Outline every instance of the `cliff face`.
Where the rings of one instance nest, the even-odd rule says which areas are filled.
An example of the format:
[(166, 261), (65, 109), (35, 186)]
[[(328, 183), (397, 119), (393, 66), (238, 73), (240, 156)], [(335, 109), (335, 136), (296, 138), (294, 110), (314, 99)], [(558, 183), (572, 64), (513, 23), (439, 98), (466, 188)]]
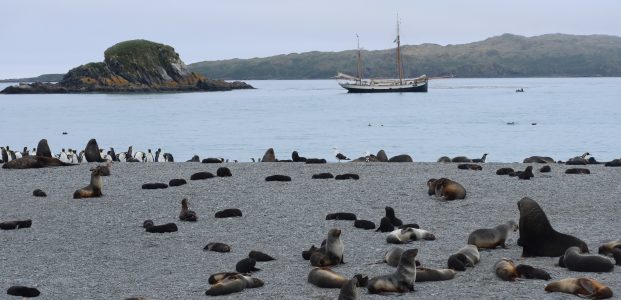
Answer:
[(252, 87), (242, 82), (230, 83), (218, 80), (212, 80), (190, 71), (172, 47), (144, 40), (132, 40), (119, 43), (107, 49), (104, 54), (104, 62), (90, 63), (71, 69), (58, 84), (37, 83), (26, 85), (8, 87), (1, 93), (69, 93), (92, 92), (151, 92), (174, 91), (218, 91), (236, 89), (247, 89)]

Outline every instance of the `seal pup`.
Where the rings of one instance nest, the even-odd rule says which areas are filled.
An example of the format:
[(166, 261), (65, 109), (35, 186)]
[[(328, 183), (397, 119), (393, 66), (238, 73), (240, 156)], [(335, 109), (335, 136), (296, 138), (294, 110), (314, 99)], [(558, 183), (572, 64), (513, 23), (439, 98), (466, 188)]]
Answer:
[(604, 163), (605, 167), (621, 167), (621, 159), (612, 159), (614, 160)]
[(496, 171), (496, 175), (508, 175), (515, 172), (513, 168), (506, 167), (502, 167), (504, 168), (501, 168)]
[(460, 164), (456, 167), (458, 167), (458, 169), (467, 170), (473, 170), (478, 171), (482, 170), (482, 167), (480, 165), (474, 164)]
[(403, 225), (403, 223), (400, 219), (396, 217), (394, 210), (392, 207), (386, 206), (385, 209), (385, 217), (390, 221), (393, 226), (399, 226)]
[(550, 274), (544, 270), (536, 268), (533, 267), (529, 265), (520, 264), (516, 266), (516, 269), (521, 278), (531, 279), (535, 279), (550, 280), (551, 278)]
[(524, 197), (516, 203), (520, 212), (519, 227), (519, 232), (520, 236), (517, 242), (518, 245), (523, 247), (522, 257), (526, 257), (543, 256), (554, 257), (563, 255), (567, 249), (572, 246), (578, 246), (582, 252), (588, 253), (588, 248), (585, 242), (577, 238), (570, 235), (560, 233), (553, 229), (546, 215), (537, 202), (530, 198)]
[(413, 228), (407, 228), (403, 229), (397, 229), (389, 233), (386, 238), (386, 242), (392, 244), (401, 244), (410, 242), (414, 240), (416, 240), (416, 235)]
[(547, 292), (559, 292), (573, 294), (583, 298), (600, 299), (612, 298), (613, 294), (611, 289), (595, 279), (589, 278), (566, 278), (561, 280), (553, 282), (545, 286), (544, 290)]
[(252, 258), (245, 258), (236, 263), (236, 271), (242, 273), (247, 273), (259, 271), (261, 270), (255, 267), (256, 263), (256, 260)]
[(197, 155), (193, 155), (191, 159), (189, 160), (186, 161), (188, 162), (201, 162), (200, 157)]
[(298, 152), (297, 151), (293, 151), (292, 154), (292, 161), (295, 162), (306, 162), (307, 159), (304, 157), (299, 156)]
[(272, 176), (267, 176), (265, 179), (265, 181), (274, 181), (289, 182), (291, 181), (291, 177), (284, 175), (270, 175)]
[(399, 263), (402, 254), (405, 250), (401, 248), (397, 247), (393, 247), (387, 251), (384, 255), (383, 262), (392, 267), (397, 267)]
[(590, 170), (585, 168), (570, 168), (565, 171), (565, 174), (590, 174)]
[(251, 252), (250, 250), (248, 257), (253, 259), (259, 262), (262, 262), (275, 260), (276, 259), (269, 255), (259, 251), (252, 250)]
[(351, 213), (341, 212), (336, 212), (338, 213), (333, 213), (327, 214), (325, 220), (353, 220), (353, 221), (357, 220), (357, 218), (355, 214)]
[(242, 217), (242, 213), (241, 210), (234, 208), (229, 208), (231, 209), (226, 209), (219, 211), (215, 213), (215, 218), (221, 218), (238, 217)]
[(454, 278), (456, 274), (455, 270), (451, 269), (434, 269), (422, 267), (416, 267), (416, 282), (440, 281), (450, 280)]
[(95, 138), (88, 141), (88, 142), (85, 149), (85, 157), (88, 163), (89, 162), (104, 162), (105, 160), (101, 157), (99, 147)]
[(393, 162), (402, 163), (413, 162), (413, 160), (411, 156), (406, 154), (402, 154), (400, 155), (394, 156), (389, 159), (388, 162)]
[(524, 171), (518, 174), (517, 173), (518, 178), (524, 180), (528, 180), (533, 177), (534, 177), (534, 175), (532, 171), (533, 167), (532, 166), (528, 166)]
[(551, 167), (548, 165), (546, 165), (542, 167), (539, 170), (539, 172), (544, 173), (551, 172)]
[(184, 179), (171, 179), (169, 182), (169, 186), (172, 187), (181, 186), (187, 184), (187, 181)]
[(246, 281), (241, 274), (236, 274), (234, 275), (228, 276), (210, 287), (205, 293), (206, 295), (211, 296), (225, 295), (240, 292), (248, 286)]
[(211, 173), (209, 172), (199, 172), (192, 175), (191, 176), (190, 180), (200, 180), (212, 178), (216, 177)]
[[(437, 196), (447, 200), (464, 199), (466, 196), (466, 191), (464, 187), (460, 184), (454, 181), (447, 178), (442, 178), (435, 180), (432, 178), (427, 182), (428, 188), (429, 186), (428, 194)], [(433, 189), (433, 194), (430, 194), (432, 189)]]
[(23, 286), (12, 286), (7, 289), (7, 293), (8, 295), (24, 297), (25, 298), (37, 297), (40, 295), (40, 291), (36, 288)]
[(10, 230), (26, 228), (30, 228), (32, 224), (32, 220), (28, 219), (26, 220), (21, 220), (9, 221), (1, 222), (0, 225), (0, 229), (5, 230)]
[(222, 159), (218, 158), (206, 158), (202, 160), (202, 163), (208, 164), (219, 163), (223, 163), (224, 161)]
[(504, 258), (502, 258), (494, 264), (494, 267), (496, 275), (500, 278), (505, 281), (515, 281), (519, 276), (519, 275), (515, 266), (512, 260)]
[(47, 197), (46, 193), (40, 189), (35, 189), (33, 192), (33, 196), (38, 197)]
[(574, 157), (567, 160), (566, 165), (585, 165), (589, 164), (589, 162), (586, 158), (586, 156), (588, 156), (591, 154), (588, 152), (586, 152), (580, 156)]
[(76, 190), (73, 195), (74, 200), (75, 199), (85, 198), (102, 197), (103, 183), (102, 175), (104, 171), (100, 168), (92, 169), (90, 183), (89, 185), (83, 188)]
[(111, 168), (112, 164), (109, 160), (105, 165), (99, 165), (94, 168), (89, 169), (92, 171), (95, 169), (99, 169), (101, 176), (110, 176), (111, 172)]
[(353, 277), (353, 278), (349, 280), (343, 285), (341, 289), (338, 297), (337, 300), (358, 300), (360, 296), (359, 295), (358, 289), (359, 285), (358, 279), (357, 277)]
[(550, 157), (538, 156), (530, 156), (532, 157), (525, 158), (523, 161), (523, 163), (555, 163), (555, 161), (554, 159)]
[(451, 162), (464, 163), (469, 163), (473, 161), (465, 156), (457, 156), (453, 158), (452, 157)]
[(188, 209), (188, 202), (186, 198), (183, 198), (181, 202), (181, 210), (179, 215), (179, 219), (182, 221), (186, 221), (195, 222), (197, 221), (197, 216), (195, 212), (191, 210)]
[(164, 189), (168, 188), (168, 185), (164, 183), (146, 183), (142, 185), (142, 189)]
[(355, 220), (354, 223), (354, 227), (366, 230), (371, 230), (376, 228), (376, 226), (374, 222), (366, 220)]
[(36, 150), (36, 156), (39, 156), (51, 158), (53, 157), (47, 141), (46, 139), (41, 139), (38, 144)]
[(334, 175), (330, 173), (320, 173), (312, 175), (312, 179), (330, 179), (334, 178)]
[(324, 159), (316, 158), (307, 158), (305, 164), (325, 164), (328, 162)]
[(616, 240), (604, 244), (599, 247), (598, 252), (600, 254), (606, 255), (610, 255), (616, 250), (621, 250), (621, 240)]
[(416, 261), (415, 259), (418, 253), (418, 249), (409, 249), (402, 254), (398, 265), (396, 271), (392, 274), (375, 277), (369, 280), (367, 287), (370, 294), (385, 293), (402, 293), (409, 292), (414, 290), (414, 283), (416, 280)]
[(340, 240), (341, 230), (334, 228), (329, 230), (327, 239), (326, 240), (325, 249), (317, 251), (312, 254), (310, 258), (311, 265), (317, 267), (324, 267), (328, 266), (341, 264), (345, 263), (343, 258), (344, 256), (344, 245), (341, 239)]
[(503, 248), (507, 248), (505, 242), (510, 233), (518, 230), (518, 225), (513, 221), (509, 221), (505, 223), (489, 229), (478, 229), (474, 231), (469, 235), (467, 243), (477, 246), (479, 248), (484, 248), (493, 249), (500, 245)]
[(582, 254), (580, 248), (575, 246), (571, 246), (565, 251), (564, 255), (559, 258), (559, 266), (568, 268), (569, 270), (581, 272), (609, 272), (613, 271), (614, 265), (610, 259), (604, 256), (594, 255)]
[(230, 276), (236, 275), (242, 273), (236, 272), (220, 272), (218, 273), (217, 273), (210, 275), (208, 279), (208, 283), (212, 285), (217, 283), (220, 282), (226, 278)]
[(333, 151), (336, 158), (339, 162), (342, 160), (349, 160), (351, 159), (347, 157), (340, 152), (337, 148), (333, 148)]
[(341, 288), (349, 280), (341, 274), (337, 273), (333, 271), (328, 267), (316, 267), (311, 270), (308, 275), (307, 280), (310, 283), (318, 287), (323, 288)]
[(167, 233), (179, 231), (175, 223), (168, 223), (160, 225), (154, 225), (153, 221), (151, 220), (145, 220), (143, 223), (143, 227), (144, 227), (146, 232), (153, 233)]
[(439, 163), (450, 163), (451, 161), (451, 159), (450, 158), (446, 156), (444, 156), (440, 157), (437, 161)]
[(312, 245), (311, 246), (309, 249), (309, 250), (302, 251), (302, 256), (304, 260), (309, 260), (313, 253), (318, 252), (320, 248), (315, 247), (317, 246)]
[(454, 269), (460, 271), (465, 271), (465, 267), (474, 267), (480, 260), (480, 254), (477, 247), (473, 245), (467, 245), (458, 250), (458, 252), (450, 256), (447, 263), (449, 268)]
[(346, 173), (344, 174), (340, 174), (335, 176), (334, 179), (337, 180), (346, 180), (350, 179), (359, 180), (359, 175), (357, 174), (350, 173)]
[(392, 223), (389, 218), (385, 217), (381, 217), (383, 218), (380, 221), (380, 225), (376, 231), (377, 232), (391, 232), (395, 230), (394, 224), (393, 226)]
[(231, 177), (232, 175), (232, 173), (230, 169), (226, 167), (221, 167), (217, 169), (216, 175), (219, 177)]
[(205, 251), (211, 251), (223, 253), (230, 252), (231, 248), (229, 245), (223, 243), (217, 242), (210, 242), (202, 249)]
[(475, 163), (485, 163), (487, 155), (489, 154), (485, 153), (484, 153), (482, 157), (479, 159), (472, 159), (472, 162)]

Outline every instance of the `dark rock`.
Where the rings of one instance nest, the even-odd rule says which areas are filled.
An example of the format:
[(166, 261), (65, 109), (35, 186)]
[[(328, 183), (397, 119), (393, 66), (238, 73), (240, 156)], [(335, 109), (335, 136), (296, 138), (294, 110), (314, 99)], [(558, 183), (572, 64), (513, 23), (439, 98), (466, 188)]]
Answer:
[(440, 157), (437, 161), (437, 162), (444, 163), (450, 163), (451, 161), (451, 159), (450, 158), (446, 156), (444, 156)]
[(217, 176), (220, 177), (231, 177), (232, 175), (232, 174), (231, 170), (227, 167), (221, 167), (217, 169)]
[(291, 177), (284, 175), (270, 175), (272, 176), (267, 176), (265, 179), (265, 181), (278, 181), (287, 182), (291, 181)]
[(318, 174), (314, 174), (312, 177), (312, 179), (330, 179), (335, 177), (330, 173), (320, 173)]
[(35, 189), (33, 192), (33, 196), (38, 197), (47, 197), (46, 193), (40, 189)]
[(388, 160), (390, 162), (413, 162), (413, 160), (410, 155), (405, 154), (401, 154), (403, 155), (398, 155), (393, 157)]
[(147, 183), (142, 185), (142, 189), (164, 189), (168, 188), (168, 185), (164, 183)]
[(199, 172), (192, 175), (191, 176), (190, 180), (200, 180), (207, 179), (215, 177), (212, 173), (208, 172)]
[(219, 211), (215, 213), (215, 218), (221, 218), (238, 217), (242, 217), (242, 213), (241, 210), (234, 208), (230, 208), (232, 209), (226, 209)]
[(169, 186), (172, 187), (180, 186), (183, 185), (187, 184), (187, 181), (184, 179), (171, 179), (169, 182)]

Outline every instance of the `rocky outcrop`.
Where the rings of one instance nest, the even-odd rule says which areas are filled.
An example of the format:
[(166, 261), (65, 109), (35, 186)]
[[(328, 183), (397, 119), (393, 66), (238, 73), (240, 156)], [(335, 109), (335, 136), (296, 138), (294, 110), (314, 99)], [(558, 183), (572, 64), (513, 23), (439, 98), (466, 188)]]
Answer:
[(104, 54), (104, 62), (89, 63), (70, 70), (59, 83), (34, 83), (8, 87), (0, 93), (8, 94), (29, 93), (75, 93), (98, 92), (107, 93), (148, 92), (225, 91), (235, 89), (250, 89), (254, 87), (242, 82), (227, 82), (219, 80), (212, 80), (190, 71), (172, 47), (144, 40), (132, 40), (119, 43), (107, 49)]

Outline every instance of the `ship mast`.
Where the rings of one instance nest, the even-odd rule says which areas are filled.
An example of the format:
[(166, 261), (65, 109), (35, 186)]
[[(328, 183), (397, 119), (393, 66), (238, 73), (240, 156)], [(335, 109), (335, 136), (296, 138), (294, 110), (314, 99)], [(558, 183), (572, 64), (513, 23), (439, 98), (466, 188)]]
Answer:
[(361, 52), (359, 40), (359, 36), (356, 32), (357, 42), (357, 46), (358, 50), (357, 57), (357, 76), (360, 82), (361, 80), (362, 82), (362, 69)]
[(397, 63), (397, 70), (399, 77), (399, 81), (402, 86), (403, 83), (403, 69), (401, 56), (400, 45), (400, 36), (399, 31), (400, 23), (399, 18), (397, 13), (397, 36), (395, 42), (396, 40), (397, 45), (396, 49)]

